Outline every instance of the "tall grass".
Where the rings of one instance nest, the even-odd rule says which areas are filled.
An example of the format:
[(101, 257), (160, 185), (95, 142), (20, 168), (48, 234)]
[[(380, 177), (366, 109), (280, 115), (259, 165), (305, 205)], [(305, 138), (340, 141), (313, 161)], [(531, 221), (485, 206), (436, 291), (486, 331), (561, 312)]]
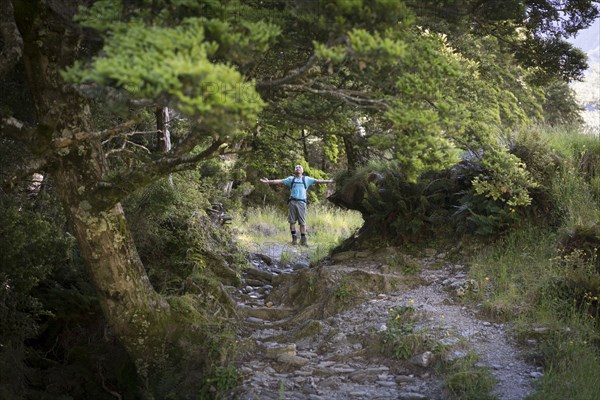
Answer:
[(529, 400), (561, 400), (568, 399), (577, 400), (600, 399), (600, 385), (599, 372), (600, 357), (598, 353), (598, 349), (585, 340), (570, 340), (566, 338), (559, 344), (545, 348), (548, 364), (538, 392), (529, 397)]
[[(542, 133), (547, 141), (549, 146), (557, 153), (563, 157), (565, 161), (563, 175), (574, 177), (578, 174), (580, 179), (585, 175), (590, 187), (587, 191), (593, 193), (597, 200), (600, 196), (600, 136), (583, 133), (575, 129), (567, 127), (549, 127), (544, 129)], [(597, 217), (594, 221), (600, 221)], [(598, 199), (595, 204), (598, 205)]]
[(571, 166), (567, 166), (562, 174), (558, 174), (553, 178), (551, 193), (554, 198), (558, 200), (556, 212), (558, 212), (564, 227), (575, 227), (573, 226), (588, 227), (600, 223), (600, 209), (597, 198), (600, 192), (595, 195), (590, 184), (585, 181), (575, 168)]
[(511, 234), (489, 249), (475, 256), (471, 268), (471, 274), (479, 281), (482, 288), (479, 299), (491, 316), (514, 321), (518, 336), (524, 339), (534, 339), (540, 342), (540, 349), (546, 374), (539, 384), (539, 391), (530, 398), (534, 400), (550, 399), (559, 400), (566, 399), (577, 400), (600, 399), (600, 328), (598, 317), (586, 314), (586, 304), (581, 304), (563, 291), (567, 270), (559, 264), (555, 248), (556, 233), (544, 228), (530, 226)]
[[(327, 255), (330, 250), (352, 235), (364, 223), (360, 213), (320, 204), (310, 204), (307, 209), (307, 235), (309, 244), (308, 248), (298, 247), (294, 252), (307, 253), (313, 262)], [(291, 241), (290, 229), (287, 220), (287, 210), (280, 209), (273, 207), (248, 208), (243, 214), (235, 216), (233, 225), (239, 244), (244, 248), (250, 251), (254, 251), (258, 248), (264, 248), (270, 244), (274, 246), (288, 245)], [(289, 251), (281, 254), (284, 258), (293, 252)], [(299, 226), (296, 225), (299, 237)]]
[(510, 319), (522, 313), (523, 309), (536, 301), (535, 297), (544, 284), (544, 279), (552, 279), (559, 273), (551, 262), (556, 253), (552, 250), (558, 234), (545, 228), (541, 228), (532, 225), (523, 227), (500, 240), (494, 245), (474, 255), (471, 265), (471, 274), (480, 284), (484, 289), (480, 294), (490, 312), (497, 317)]
[(573, 159), (580, 155), (582, 150), (588, 150), (596, 154), (600, 154), (600, 137), (595, 135), (586, 134), (576, 127), (566, 126), (557, 126), (553, 127), (547, 126), (541, 126), (537, 128), (546, 139), (551, 146), (559, 153)]

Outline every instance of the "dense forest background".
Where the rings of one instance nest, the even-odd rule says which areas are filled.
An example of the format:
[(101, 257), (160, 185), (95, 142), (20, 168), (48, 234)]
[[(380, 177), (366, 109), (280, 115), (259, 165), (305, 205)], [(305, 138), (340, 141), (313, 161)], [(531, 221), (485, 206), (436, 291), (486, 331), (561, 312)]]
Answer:
[[(335, 194), (322, 187), (311, 191), (311, 202), (329, 202), (362, 213), (364, 226), (339, 248), (410, 243), (436, 238), (462, 236), (492, 241), (529, 223), (542, 224), (563, 235), (557, 246), (576, 255), (572, 264), (593, 266), (558, 288), (577, 301), (589, 300), (592, 314), (598, 311), (600, 151), (597, 135), (581, 139), (581, 110), (570, 84), (582, 79), (588, 66), (585, 54), (567, 41), (600, 16), (599, 2), (580, 0), (317, 1), (73, 0), (13, 0), (1, 2), (0, 115), (0, 205), (0, 397), (8, 399), (111, 398), (208, 398), (221, 396), (214, 386), (233, 358), (237, 318), (228, 288), (237, 286), (247, 258), (222, 217), (228, 211), (241, 214), (252, 205), (285, 205), (286, 192), (259, 184), (259, 177), (287, 177), (293, 165), (302, 164), (308, 176), (336, 179)], [(587, 214), (572, 215), (559, 199), (579, 199)], [(562, 132), (560, 145), (545, 138), (546, 131)]]

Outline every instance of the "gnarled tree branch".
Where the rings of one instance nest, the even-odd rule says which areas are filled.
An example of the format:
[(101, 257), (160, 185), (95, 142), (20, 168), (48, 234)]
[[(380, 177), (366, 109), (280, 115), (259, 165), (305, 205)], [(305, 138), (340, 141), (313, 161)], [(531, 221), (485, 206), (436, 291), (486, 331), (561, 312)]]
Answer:
[(125, 131), (135, 125), (137, 121), (135, 120), (129, 120), (127, 122), (105, 130), (97, 132), (74, 132), (70, 136), (58, 138), (52, 141), (53, 148), (58, 149), (67, 147), (80, 142), (94, 140), (107, 140)]
[(303, 75), (317, 62), (318, 58), (314, 53), (304, 65), (296, 69), (292, 70), (290, 74), (282, 78), (278, 79), (271, 80), (258, 82), (255, 87), (259, 90), (282, 85), (293, 81), (297, 79)]
[(126, 170), (119, 174), (110, 177), (110, 180), (99, 182), (94, 189), (90, 190), (87, 195), (88, 201), (98, 207), (107, 209), (125, 197), (141, 187), (149, 184), (159, 178), (167, 175), (172, 172), (177, 172), (191, 169), (195, 167), (198, 162), (218, 156), (226, 145), (225, 141), (217, 139), (207, 148), (198, 154), (178, 157), (174, 157), (170, 152), (163, 157), (152, 162), (146, 163), (132, 169)]
[(386, 99), (369, 98), (367, 93), (365, 92), (355, 90), (341, 89), (333, 87), (323, 86), (317, 88), (306, 85), (302, 85), (284, 84), (281, 88), (292, 90), (326, 96), (340, 100), (343, 102), (353, 106), (370, 109), (385, 110), (391, 108)]
[[(314, 54), (309, 58), (305, 64), (297, 68), (292, 70), (288, 75), (283, 77), (279, 79), (270, 80), (258, 82), (255, 87), (258, 90), (271, 88), (276, 86), (280, 86), (294, 81), (298, 79), (304, 75), (309, 71), (311, 67), (315, 65), (318, 60), (318, 56)], [(327, 44), (330, 46), (333, 46), (338, 44), (347, 42), (347, 36), (341, 36)]]

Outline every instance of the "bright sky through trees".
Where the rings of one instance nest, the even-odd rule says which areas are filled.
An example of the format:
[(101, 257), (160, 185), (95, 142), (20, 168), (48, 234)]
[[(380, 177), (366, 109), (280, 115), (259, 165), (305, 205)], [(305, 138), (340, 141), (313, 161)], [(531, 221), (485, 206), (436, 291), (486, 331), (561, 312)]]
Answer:
[(576, 37), (567, 39), (568, 41), (577, 47), (581, 49), (587, 54), (590, 59), (590, 63), (595, 62), (600, 62), (600, 19), (597, 19), (590, 27), (578, 33)]

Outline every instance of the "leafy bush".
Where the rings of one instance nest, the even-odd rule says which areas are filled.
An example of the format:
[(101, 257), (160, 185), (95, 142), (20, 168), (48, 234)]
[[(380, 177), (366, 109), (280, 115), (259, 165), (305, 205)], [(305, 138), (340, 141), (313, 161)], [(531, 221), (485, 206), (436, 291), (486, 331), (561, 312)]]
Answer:
[[(210, 203), (219, 196), (216, 190), (207, 190), (206, 181), (193, 172), (173, 176), (174, 186), (167, 180), (157, 182), (126, 200), (125, 209), (137, 247), (155, 289), (166, 297), (175, 316), (185, 322), (176, 326), (193, 326), (193, 332), (187, 332), (188, 340), (178, 345), (182, 348), (173, 354), (165, 354), (162, 378), (165, 382), (157, 382), (155, 386), (162, 398), (213, 398), (233, 384), (236, 378), (234, 369), (223, 367), (230, 360), (235, 350), (232, 338), (234, 316), (232, 300), (223, 288), (223, 284), (234, 286), (239, 284), (239, 271), (246, 263), (246, 257), (234, 241), (229, 227), (220, 216), (221, 210)], [(194, 371), (195, 379), (181, 379), (181, 370)], [(200, 386), (201, 393), (191, 393)], [(207, 171), (215, 166), (204, 166)]]
[(226, 226), (221, 226), (219, 216), (206, 211), (211, 208), (210, 198), (211, 193), (204, 188), (201, 180), (193, 173), (174, 176), (175, 185), (171, 185), (167, 180), (157, 182), (127, 200), (125, 207), (128, 219), (140, 256), (146, 267), (154, 288), (162, 294), (181, 294), (191, 289), (188, 279), (198, 271), (197, 276), (208, 276), (222, 269), (222, 265), (237, 269), (243, 261), (238, 256), (239, 251), (234, 244), (231, 233)]
[(415, 182), (409, 182), (394, 163), (373, 163), (359, 170), (343, 182), (344, 190), (353, 191), (352, 195), (345, 196), (354, 200), (347, 206), (361, 211), (367, 225), (377, 227), (376, 233), (392, 241), (415, 240), (433, 234), (473, 233), (483, 235), (497, 234), (506, 230), (522, 217), (524, 206), (511, 202), (509, 197), (497, 196), (488, 196), (472, 184), (477, 178), (484, 175), (486, 170), (476, 159), (465, 160), (448, 170), (424, 174)]
[(26, 382), (26, 368), (25, 360), (28, 350), (25, 342), (36, 337), (40, 330), (40, 321), (48, 311), (37, 295), (38, 286), (57, 268), (69, 262), (69, 255), (73, 241), (58, 228), (64, 219), (53, 220), (52, 214), (40, 212), (43, 207), (53, 207), (46, 199), (38, 198), (36, 203), (28, 202), (25, 198), (3, 195), (0, 200), (0, 335), (2, 342), (0, 349), (0, 374), (3, 378), (0, 389), (3, 398), (11, 398), (17, 393), (23, 393)]
[(461, 162), (447, 170), (422, 174), (415, 182), (408, 181), (396, 163), (374, 162), (358, 170), (351, 176), (344, 177), (342, 195), (337, 197), (347, 206), (361, 211), (367, 223), (377, 227), (377, 233), (391, 240), (415, 239), (432, 234), (448, 233), (472, 233), (489, 236), (501, 234), (525, 221), (561, 226), (566, 217), (571, 226), (600, 220), (599, 199), (600, 144), (596, 138), (569, 132), (574, 142), (565, 142), (565, 134), (555, 134), (557, 128), (534, 126), (508, 136), (505, 141), (511, 153), (507, 155), (496, 149), (465, 153)]
[(543, 327), (544, 334), (536, 336), (542, 353), (542, 361), (546, 366), (544, 378), (540, 382), (540, 391), (531, 397), (537, 399), (557, 399), (568, 398), (579, 399), (598, 398), (600, 391), (596, 377), (600, 372), (598, 365), (600, 337), (599, 325), (600, 271), (598, 252), (600, 245), (600, 203), (596, 187), (599, 168), (598, 157), (600, 150), (598, 138), (579, 134), (571, 129), (555, 127), (529, 131), (530, 136), (519, 136), (511, 147), (527, 164), (528, 168), (539, 183), (541, 197), (534, 196), (533, 207), (535, 218), (531, 219), (537, 226), (521, 227), (488, 249), (472, 265), (471, 273), (479, 282), (486, 282), (485, 307), (492, 310), (509, 310), (519, 317), (517, 324), (525, 335), (534, 327)]
[(417, 354), (426, 350), (426, 346), (427, 338), (425, 334), (415, 330), (415, 322), (417, 318), (415, 309), (410, 306), (400, 306), (391, 309), (386, 329), (382, 333), (382, 353), (387, 354), (392, 354), (395, 359), (404, 360), (408, 359)]
[(579, 129), (568, 126), (555, 127), (541, 126), (533, 126), (518, 132), (507, 139), (511, 152), (521, 159), (538, 186), (531, 191), (533, 205), (523, 210), (528, 216), (556, 227), (565, 226), (569, 227), (593, 224), (600, 219), (598, 204), (600, 200), (600, 190), (598, 177), (600, 173), (600, 140), (596, 137), (581, 133)]

